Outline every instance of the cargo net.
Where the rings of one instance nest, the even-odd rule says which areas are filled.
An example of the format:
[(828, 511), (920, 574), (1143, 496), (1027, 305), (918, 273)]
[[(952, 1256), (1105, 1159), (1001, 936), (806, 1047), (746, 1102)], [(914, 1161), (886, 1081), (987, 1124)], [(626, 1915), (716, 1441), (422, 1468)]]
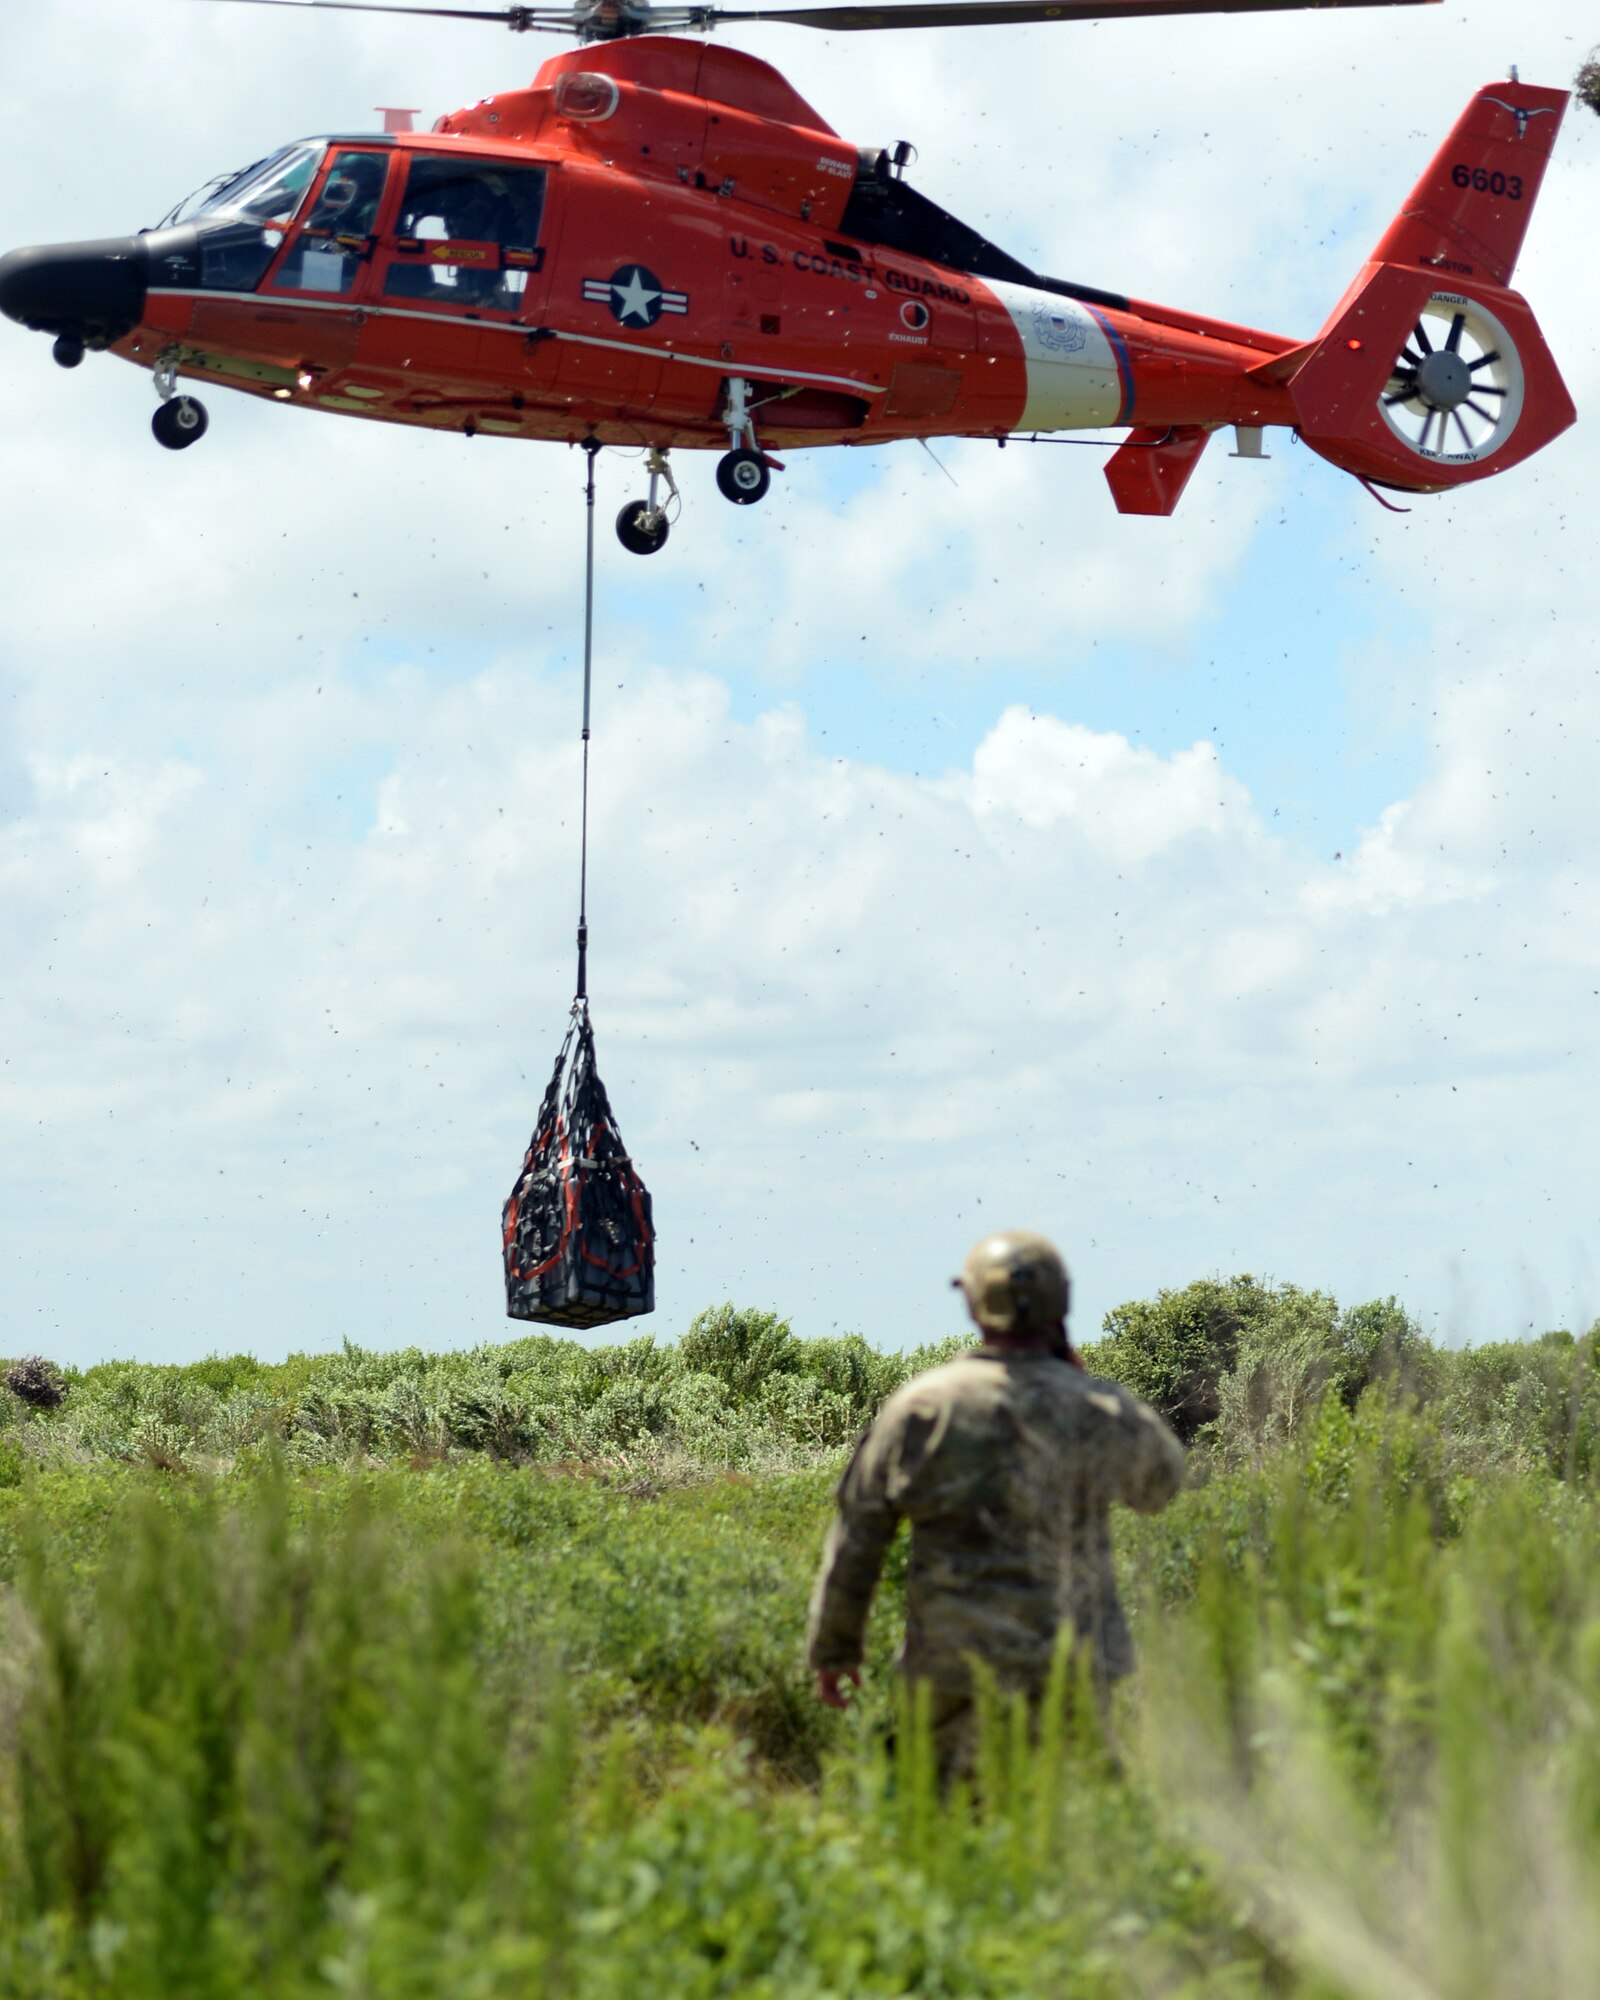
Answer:
[(586, 1000), (577, 1000), (519, 1177), (502, 1213), (508, 1317), (585, 1329), (654, 1310), (652, 1200), (624, 1150), (596, 1064), (593, 1033)]

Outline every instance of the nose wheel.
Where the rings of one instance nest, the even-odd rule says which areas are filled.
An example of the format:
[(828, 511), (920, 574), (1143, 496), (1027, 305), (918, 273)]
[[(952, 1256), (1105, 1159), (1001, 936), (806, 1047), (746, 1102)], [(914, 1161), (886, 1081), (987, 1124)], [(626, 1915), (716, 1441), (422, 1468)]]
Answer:
[[(623, 547), (635, 555), (651, 555), (665, 546), (671, 528), (667, 508), (678, 501), (678, 491), (667, 461), (667, 451), (651, 446), (647, 455), (649, 482), (648, 499), (628, 502), (616, 517), (616, 533)], [(666, 501), (660, 499), (660, 487), (664, 480), (667, 491)]]
[[(772, 470), (779, 464), (760, 449), (757, 443), (749, 402), (750, 384), (742, 378), (730, 378), (727, 384), (727, 403), (721, 417), (732, 447), (716, 464), (718, 490), (732, 503), (746, 507), (762, 500), (770, 490)], [(649, 483), (648, 498), (627, 502), (616, 517), (615, 527), (619, 543), (633, 555), (653, 555), (665, 547), (680, 498), (665, 448), (651, 446), (646, 455)]]
[(198, 399), (179, 393), (176, 386), (177, 353), (175, 349), (167, 349), (158, 358), (153, 372), (155, 388), (160, 401), (152, 420), (152, 431), (158, 443), (168, 450), (182, 450), (199, 441), (208, 428), (209, 420), (205, 407)]
[(177, 396), (159, 407), (152, 418), (152, 431), (157, 441), (167, 449), (176, 451), (188, 448), (204, 435), (209, 423), (207, 412), (199, 400), (184, 396)]

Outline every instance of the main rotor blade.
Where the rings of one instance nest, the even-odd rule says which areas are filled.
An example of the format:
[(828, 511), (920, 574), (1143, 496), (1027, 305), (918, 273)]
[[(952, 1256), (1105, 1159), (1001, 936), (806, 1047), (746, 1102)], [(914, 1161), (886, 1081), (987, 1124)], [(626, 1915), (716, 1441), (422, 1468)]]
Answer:
[(482, 9), (393, 4), (385, 0), (207, 0), (207, 4), (251, 4), (323, 9), (339, 11), (367, 11), (448, 19), (480, 21), (506, 26), (515, 32), (537, 31), (570, 34), (576, 32), (575, 12), (570, 9), (512, 6), (496, 9)]
[(1310, 7), (1436, 4), (1438, 0), (903, 0), (903, 4), (889, 4), (749, 9), (707, 7), (698, 19), (705, 27), (736, 21), (766, 21), (840, 32), (945, 26), (1018, 24), (1059, 20), (1096, 20), (1132, 17), (1237, 12), (1301, 10)]

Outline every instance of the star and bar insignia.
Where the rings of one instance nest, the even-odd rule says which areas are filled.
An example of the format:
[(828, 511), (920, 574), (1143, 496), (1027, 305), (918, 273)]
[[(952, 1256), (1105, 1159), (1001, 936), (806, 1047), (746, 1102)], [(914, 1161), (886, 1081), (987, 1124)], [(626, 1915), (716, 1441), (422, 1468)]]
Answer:
[(652, 271), (638, 263), (620, 267), (609, 279), (588, 278), (583, 281), (582, 295), (586, 302), (606, 304), (616, 319), (625, 326), (653, 326), (664, 313), (687, 314), (689, 301), (688, 293), (666, 289)]

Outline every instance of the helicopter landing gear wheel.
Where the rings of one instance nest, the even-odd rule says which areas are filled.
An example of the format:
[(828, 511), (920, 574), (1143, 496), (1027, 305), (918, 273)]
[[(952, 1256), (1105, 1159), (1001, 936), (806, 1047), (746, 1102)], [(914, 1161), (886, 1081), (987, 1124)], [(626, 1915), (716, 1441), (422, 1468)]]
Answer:
[(669, 533), (669, 524), (662, 509), (652, 509), (647, 501), (637, 500), (625, 505), (617, 516), (616, 531), (622, 546), (632, 554), (647, 555), (658, 552), (666, 543)]
[(759, 451), (741, 447), (727, 453), (719, 460), (716, 470), (716, 478), (719, 489), (728, 500), (739, 505), (755, 504), (765, 497), (771, 485), (771, 475), (764, 457)]
[(719, 461), (715, 472), (718, 486), (725, 498), (737, 505), (752, 505), (764, 498), (770, 488), (772, 467), (777, 461), (769, 460), (759, 447), (752, 415), (752, 384), (746, 378), (727, 377), (726, 387), (727, 401), (720, 418), (732, 448)]
[(152, 417), (152, 430), (157, 442), (167, 449), (175, 451), (186, 449), (200, 439), (208, 429), (209, 419), (204, 406), (196, 399), (185, 396), (174, 396), (171, 400), (162, 403)]
[(197, 399), (181, 394), (177, 388), (177, 373), (182, 351), (175, 345), (168, 345), (156, 358), (152, 370), (159, 406), (152, 421), (152, 430), (156, 439), (164, 448), (175, 451), (185, 449), (200, 439), (208, 428), (209, 418), (203, 405)]
[[(620, 542), (631, 554), (646, 555), (656, 553), (665, 545), (670, 529), (668, 505), (678, 502), (678, 490), (669, 466), (665, 448), (650, 446), (647, 452), (649, 487), (647, 500), (628, 503), (617, 516), (616, 531)], [(664, 504), (658, 497), (663, 480), (667, 488), (668, 502)]]

